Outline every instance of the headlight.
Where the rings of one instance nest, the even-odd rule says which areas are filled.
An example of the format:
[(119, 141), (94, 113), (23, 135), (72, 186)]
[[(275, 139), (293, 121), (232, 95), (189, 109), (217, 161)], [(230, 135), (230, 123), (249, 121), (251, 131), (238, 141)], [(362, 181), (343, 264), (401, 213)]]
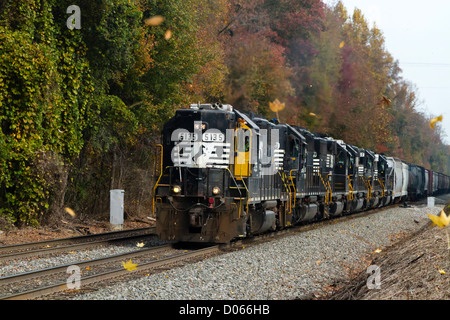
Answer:
[(181, 187), (179, 186), (174, 186), (173, 188), (173, 192), (176, 193), (180, 193), (181, 189)]
[(220, 188), (218, 187), (214, 187), (212, 190), (213, 194), (218, 195), (220, 192)]

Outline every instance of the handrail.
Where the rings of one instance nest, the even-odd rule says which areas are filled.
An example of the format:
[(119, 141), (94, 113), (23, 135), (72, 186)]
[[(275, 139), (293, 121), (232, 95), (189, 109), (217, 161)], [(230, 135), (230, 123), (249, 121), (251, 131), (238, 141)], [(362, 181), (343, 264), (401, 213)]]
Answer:
[(352, 181), (350, 177), (350, 175), (348, 175), (349, 187), (349, 192), (348, 201), (352, 201), (353, 199), (353, 187), (351, 183)]
[(331, 174), (333, 173), (331, 173), (327, 175), (327, 183), (329, 188), (329, 196), (328, 203), (331, 203), (332, 199), (332, 189), (330, 183), (330, 179), (328, 177), (333, 175)]
[(382, 196), (384, 199), (385, 195), (385, 187), (382, 181), (377, 177), (377, 180), (382, 188)]
[(153, 189), (152, 206), (153, 215), (155, 215), (155, 192), (161, 178), (163, 174), (163, 172), (164, 172), (171, 166), (167, 166), (164, 170), (165, 171), (161, 171), (161, 173)]
[(155, 146), (159, 146), (161, 148), (160, 165), (160, 175), (153, 189), (152, 206), (152, 211), (154, 217), (155, 215), (155, 192), (159, 182), (163, 174), (163, 151), (164, 149), (162, 144), (158, 144)]
[[(235, 184), (240, 195), (240, 198), (239, 203), (240, 201), (239, 208), (239, 220), (241, 216), (241, 204), (242, 194), (240, 190), (239, 186), (233, 176), (229, 168), (227, 166), (226, 170), (229, 172), (230, 176)], [(248, 210), (248, 204), (247, 206), (247, 212)], [(245, 184), (244, 185), (245, 187)]]
[(278, 173), (280, 176), (287, 192), (288, 192), (289, 198), (289, 205), (290, 209), (289, 213), (293, 212), (292, 211), (292, 206), (291, 191), (290, 186), (288, 186), (284, 178), (285, 174), (284, 170), (282, 175), (279, 170)]
[[(247, 201), (246, 205), (247, 207), (247, 211), (246, 211), (248, 215), (249, 209), (248, 211), (249, 204), (249, 200), (250, 196), (249, 191), (247, 187), (243, 177), (241, 173), (240, 177), (243, 184), (247, 192)], [(248, 175), (247, 178), (249, 177)]]
[(292, 175), (292, 171), (297, 171), (298, 173), (298, 169), (292, 169), (290, 172), (290, 179), (292, 183), (292, 185), (294, 189), (294, 209), (296, 206), (296, 187), (293, 181)]
[(362, 177), (363, 181), (367, 188), (368, 189), (367, 200), (370, 200), (371, 196), (371, 185), (368, 179), (363, 175)]
[[(321, 170), (317, 171), (317, 172), (322, 182), (322, 183), (327, 191), (327, 194), (325, 198), (325, 204), (329, 205), (328, 204), (332, 201), (328, 201), (331, 200), (330, 195), (331, 190), (331, 186), (329, 184), (329, 180), (328, 183), (328, 187), (329, 185), (330, 189), (328, 189), (327, 185), (321, 175), (320, 171)], [(332, 174), (328, 174), (327, 177), (330, 175)]]

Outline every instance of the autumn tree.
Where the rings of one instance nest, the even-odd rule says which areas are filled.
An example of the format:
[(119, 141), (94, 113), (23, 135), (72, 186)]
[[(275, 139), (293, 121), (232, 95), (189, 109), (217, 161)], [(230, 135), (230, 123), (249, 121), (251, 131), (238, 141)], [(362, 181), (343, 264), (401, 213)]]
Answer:
[[(83, 145), (82, 133), (87, 124), (87, 116), (90, 112), (89, 102), (93, 91), (89, 66), (85, 57), (86, 47), (80, 42), (81, 36), (74, 31), (58, 25), (52, 11), (57, 1), (28, 0), (19, 2), (13, 1), (3, 1), (0, 10), (0, 118), (1, 122), (0, 141), (2, 152), (0, 160), (0, 215), (15, 225), (36, 224), (41, 215), (52, 210), (58, 211), (64, 201), (64, 191), (67, 183), (68, 167), (79, 152)], [(60, 15), (66, 15), (63, 10)]]

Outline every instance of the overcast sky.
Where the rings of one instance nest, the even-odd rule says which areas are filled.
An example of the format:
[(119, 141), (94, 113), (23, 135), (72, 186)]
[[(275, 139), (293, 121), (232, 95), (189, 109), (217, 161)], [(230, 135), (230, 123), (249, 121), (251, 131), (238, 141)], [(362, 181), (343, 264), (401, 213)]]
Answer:
[[(446, 134), (443, 141), (450, 145), (450, 1), (446, 0), (341, 0), (350, 16), (353, 12), (355, 7), (360, 8), (372, 27), (374, 21), (384, 34), (386, 45), (386, 49), (398, 60), (403, 71), (403, 78), (414, 84), (417, 88), (416, 92), (421, 103), (419, 110), (428, 115), (438, 116), (442, 114), (444, 119), (441, 124)], [(334, 4), (336, 0), (323, 0), (328, 4)]]

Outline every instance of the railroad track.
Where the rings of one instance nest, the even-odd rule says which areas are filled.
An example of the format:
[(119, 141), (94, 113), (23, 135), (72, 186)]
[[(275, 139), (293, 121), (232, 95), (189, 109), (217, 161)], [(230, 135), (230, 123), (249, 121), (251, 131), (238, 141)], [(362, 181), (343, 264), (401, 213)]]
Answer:
[[(80, 288), (85, 287), (97, 282), (114, 279), (122, 276), (139, 273), (147, 270), (166, 266), (207, 255), (218, 253), (220, 250), (218, 245), (194, 250), (179, 250), (175, 253), (163, 258), (155, 258), (155, 254), (163, 253), (168, 250), (173, 249), (171, 244), (158, 247), (140, 250), (134, 252), (71, 264), (76, 266), (81, 269), (87, 266), (91, 269), (102, 264), (108, 263), (109, 267), (107, 271), (101, 270), (96, 274), (80, 277)], [(24, 291), (11, 293), (0, 297), (1, 300), (21, 300), (41, 298), (43, 296), (73, 289), (68, 279), (70, 275), (65, 272), (70, 265), (63, 265), (54, 267), (12, 276), (0, 278), (0, 289), (2, 293), (7, 287), (16, 288), (22, 283), (31, 279), (37, 279), (38, 287)], [(136, 269), (129, 271), (123, 267), (122, 262), (140, 257), (141, 262), (137, 263)], [(51, 278), (58, 277), (59, 280), (48, 285), (41, 285), (42, 281), (40, 279), (45, 276)], [(147, 260), (142, 257), (147, 257)]]
[[(153, 248), (147, 248), (127, 253), (86, 261), (62, 265), (36, 271), (0, 278), (0, 295), (0, 299), (10, 300), (15, 299), (34, 299), (43, 297), (50, 294), (56, 294), (61, 296), (62, 292), (69, 290), (67, 280), (69, 276), (66, 269), (73, 264), (82, 269), (84, 274), (86, 269), (94, 269), (94, 267), (109, 264), (111, 267), (107, 270), (100, 270), (96, 274), (84, 275), (80, 279), (81, 288), (88, 288), (92, 284), (103, 281), (106, 281), (127, 275), (143, 276), (142, 271), (153, 269), (163, 268), (186, 260), (195, 259), (209, 255), (224, 252), (222, 249), (230, 249), (237, 250), (257, 244), (263, 241), (278, 239), (291, 234), (305, 232), (312, 229), (320, 228), (329, 224), (341, 223), (346, 221), (355, 219), (387, 209), (393, 206), (400, 206), (400, 204), (396, 204), (388, 206), (365, 211), (351, 215), (346, 215), (335, 219), (325, 220), (310, 224), (289, 228), (276, 233), (270, 233), (249, 238), (237, 241), (228, 246), (221, 246), (217, 245), (201, 249), (189, 250), (179, 250), (175, 253), (163, 258), (154, 257), (171, 250), (175, 250), (173, 245), (166, 245)], [(35, 281), (35, 288), (21, 292), (14, 292), (5, 295), (4, 292), (8, 290), (8, 285), (11, 288), (20, 288), (21, 284), (28, 281)], [(137, 268), (131, 272), (125, 269), (121, 262), (133, 259), (133, 263), (138, 263)], [(47, 285), (42, 285), (42, 278), (47, 277), (51, 277), (55, 278), (58, 273), (61, 281)], [(72, 290), (71, 293), (76, 294), (78, 290)]]
[(88, 248), (95, 246), (100, 246), (120, 241), (130, 240), (154, 234), (156, 229), (152, 227), (150, 228), (144, 228), (125, 230), (103, 233), (81, 236), (59, 239), (13, 245), (0, 247), (0, 262), (18, 258), (22, 258), (34, 256), (40, 256), (58, 251), (77, 250)]

